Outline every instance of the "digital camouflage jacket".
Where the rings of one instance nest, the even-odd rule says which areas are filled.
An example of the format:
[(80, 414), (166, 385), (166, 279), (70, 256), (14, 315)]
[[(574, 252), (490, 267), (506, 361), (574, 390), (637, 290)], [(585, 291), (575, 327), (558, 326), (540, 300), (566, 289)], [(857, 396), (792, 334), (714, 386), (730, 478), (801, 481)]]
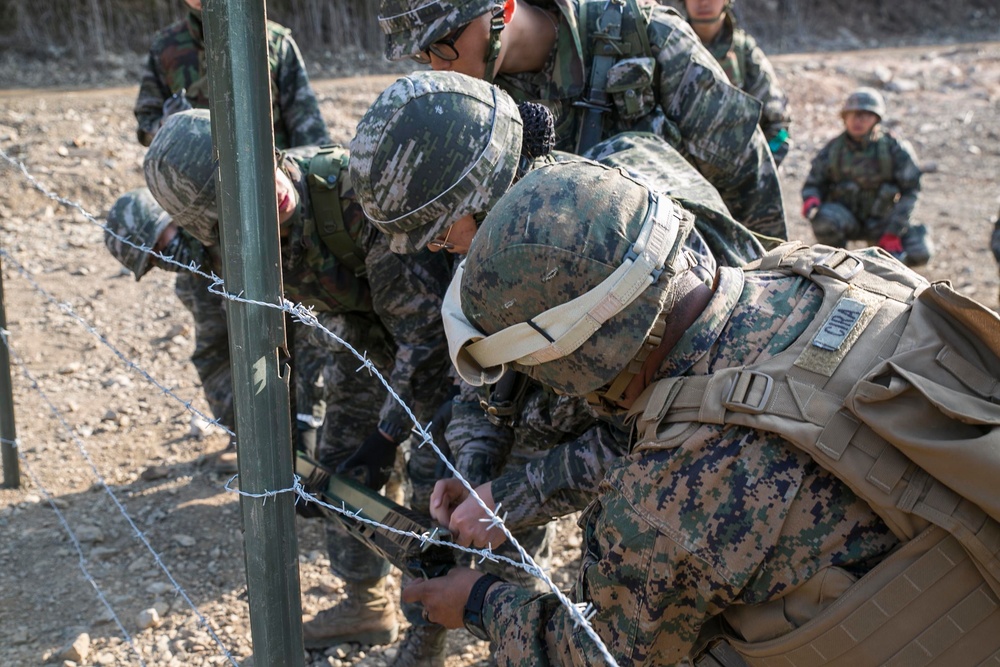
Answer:
[[(195, 108), (208, 108), (209, 95), (202, 21), (197, 13), (189, 12), (187, 16), (156, 34), (146, 62), (134, 111), (138, 123), (137, 136), (141, 144), (148, 146), (163, 120), (163, 102), (183, 88), (190, 104)], [(270, 71), (275, 144), (279, 148), (330, 143), (330, 139), (314, 93), (309, 83), (303, 59), (289, 29), (267, 21), (268, 55)]]
[[(882, 521), (836, 477), (824, 471), (797, 447), (777, 436), (750, 428), (693, 424), (680, 447), (660, 448), (655, 441), (616, 461), (606, 473), (599, 496), (583, 516), (585, 549), (574, 601), (594, 605), (592, 623), (620, 665), (674, 665), (686, 659), (705, 621), (734, 605), (752, 605), (779, 598), (825, 568), (848, 575), (869, 570), (897, 541)], [(659, 377), (707, 374), (723, 368), (762, 361), (784, 349), (802, 333), (821, 303), (821, 292), (806, 279), (722, 267), (713, 299), (661, 365)], [(498, 651), (498, 664), (518, 666), (603, 664), (592, 642), (552, 595), (539, 596), (502, 582), (489, 589), (484, 606), (485, 628)]]
[(873, 219), (887, 222), (885, 230), (900, 235), (908, 229), (918, 198), (921, 174), (913, 148), (907, 141), (899, 139), (877, 124), (868, 137), (860, 142), (852, 140), (845, 131), (827, 144), (814, 159), (802, 190), (802, 198), (816, 197), (822, 202), (836, 202), (845, 206), (861, 224)]
[(776, 75), (770, 62), (753, 37), (735, 24), (731, 16), (727, 13), (722, 30), (707, 47), (726, 73), (733, 85), (760, 101), (762, 105), (760, 124), (777, 163), (781, 162), (788, 150), (788, 132), (791, 120), (788, 110), (788, 98), (778, 84)]
[[(647, 36), (652, 57), (641, 55), (619, 59), (609, 70), (607, 87), (613, 108), (604, 116), (602, 138), (608, 138), (625, 131), (646, 131), (661, 135), (685, 156), (719, 191), (735, 218), (757, 233), (780, 238), (787, 238), (780, 186), (767, 142), (757, 125), (760, 114), (760, 103), (732, 86), (712, 55), (708, 52), (686, 22), (675, 10), (661, 6), (648, 6), (640, 10), (649, 14)], [(607, 3), (597, 0), (551, 0), (545, 4), (557, 4), (561, 15), (556, 46), (542, 72), (497, 76), (496, 83), (519, 102), (528, 100), (545, 104), (556, 117), (557, 149), (574, 151), (583, 110), (573, 105), (585, 95), (592, 61), (590, 36)]]

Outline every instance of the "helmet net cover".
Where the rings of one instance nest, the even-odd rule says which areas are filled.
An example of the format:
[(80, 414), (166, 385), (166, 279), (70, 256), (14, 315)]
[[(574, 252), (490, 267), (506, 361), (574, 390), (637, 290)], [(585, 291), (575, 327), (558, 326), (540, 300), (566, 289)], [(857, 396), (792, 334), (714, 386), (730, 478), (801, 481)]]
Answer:
[(385, 56), (389, 61), (399, 60), (419, 53), (458, 28), (504, 4), (498, 0), (381, 0), (379, 7), (378, 23), (386, 38)]
[(160, 235), (171, 222), (170, 216), (157, 203), (148, 189), (142, 188), (130, 191), (119, 197), (108, 213), (104, 239), (105, 245), (111, 254), (126, 268), (132, 271), (137, 281), (153, 267), (150, 254), (132, 246), (121, 240), (120, 236), (137, 245), (151, 249), (155, 246)]
[(462, 216), (487, 212), (509, 187), (516, 172), (521, 149), (522, 122), (516, 105), (509, 96), (486, 82), (451, 72), (420, 72), (402, 78), (383, 91), (359, 123), (351, 147), (350, 176), (357, 197), (370, 221), (390, 238), (391, 249), (399, 254), (417, 252)]
[(216, 200), (217, 161), (213, 149), (209, 111), (204, 109), (193, 109), (170, 115), (156, 134), (146, 154), (143, 165), (147, 186), (158, 203), (172, 216), (174, 221), (205, 245), (216, 245), (219, 240), (219, 221)]
[[(463, 314), (476, 328), (488, 335), (534, 319), (544, 312), (590, 292), (622, 265), (645, 223), (653, 199), (649, 188), (618, 170), (581, 160), (543, 166), (526, 175), (490, 212), (474, 240), (465, 263), (460, 295)], [(663, 273), (622, 311), (613, 316), (575, 350), (561, 357), (534, 365), (512, 364), (515, 368), (556, 389), (574, 395), (585, 395), (606, 385), (626, 367), (640, 349), (667, 300), (681, 236), (675, 221), (671, 222), (674, 237)]]
[(852, 92), (846, 100), (841, 110), (842, 114), (852, 111), (867, 111), (873, 113), (878, 116), (880, 120), (885, 117), (886, 107), (883, 96), (876, 89), (868, 87), (862, 87)]

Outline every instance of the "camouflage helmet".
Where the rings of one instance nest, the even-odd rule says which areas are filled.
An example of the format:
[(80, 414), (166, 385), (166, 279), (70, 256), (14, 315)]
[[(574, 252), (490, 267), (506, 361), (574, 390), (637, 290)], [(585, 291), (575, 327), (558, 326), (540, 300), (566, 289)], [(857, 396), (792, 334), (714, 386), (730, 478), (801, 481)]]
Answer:
[(503, 0), (380, 0), (378, 20), (380, 28), (386, 36), (385, 57), (390, 60), (398, 60), (417, 54), (458, 28), (503, 5)]
[(582, 159), (538, 167), (518, 182), (492, 210), (474, 240), (466, 260), (460, 288), (461, 310), (468, 322), (488, 336), (463, 348), (483, 370), (507, 364), (556, 389), (576, 396), (607, 390), (607, 385), (627, 371), (649, 342), (660, 343), (655, 333), (665, 320), (661, 316), (673, 294), (672, 278), (689, 267), (683, 244), (693, 219), (670, 200), (618, 170)]
[(360, 120), (351, 147), (350, 176), (358, 200), (372, 223), (390, 237), (391, 251), (399, 253), (417, 252), (462, 216), (487, 212), (512, 184), (521, 153), (522, 123), (516, 104), (508, 95), (487, 82), (451, 72), (427, 72), (402, 77), (383, 92)]
[(126, 193), (117, 199), (108, 214), (104, 238), (105, 245), (111, 254), (126, 268), (132, 271), (137, 281), (153, 267), (150, 254), (125, 242), (123, 238), (138, 246), (152, 249), (171, 221), (170, 215), (158, 205), (148, 189), (140, 188)]
[(848, 97), (841, 110), (841, 116), (850, 111), (866, 111), (876, 114), (880, 120), (885, 117), (886, 107), (883, 96), (876, 90), (870, 87), (861, 87), (852, 92)]
[(218, 244), (218, 213), (216, 203), (216, 174), (218, 163), (213, 150), (209, 111), (204, 109), (191, 109), (171, 115), (166, 119), (150, 145), (144, 160), (144, 170), (147, 185), (159, 204), (172, 216), (174, 221), (205, 245)]

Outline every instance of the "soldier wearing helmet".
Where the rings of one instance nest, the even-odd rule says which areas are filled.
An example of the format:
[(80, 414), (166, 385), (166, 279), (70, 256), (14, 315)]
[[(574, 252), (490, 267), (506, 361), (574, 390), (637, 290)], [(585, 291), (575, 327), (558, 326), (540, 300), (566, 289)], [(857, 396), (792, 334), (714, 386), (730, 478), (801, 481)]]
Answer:
[(494, 82), (518, 101), (537, 101), (548, 107), (555, 115), (557, 147), (578, 154), (623, 131), (645, 131), (659, 134), (676, 148), (717, 188), (735, 218), (757, 233), (784, 239), (786, 231), (778, 178), (764, 137), (757, 126), (761, 104), (734, 88), (676, 10), (633, 0), (610, 2), (602, 0), (381, 0), (379, 22), (386, 35), (386, 56), (392, 60), (410, 56), (437, 69), (455, 71)]
[[(447, 306), (469, 332), (451, 339), (453, 357), (462, 376), (475, 381), (507, 364), (570, 396), (595, 394), (620, 417), (666, 392), (673, 377), (703, 375), (768, 359), (785, 349), (803, 332), (822, 302), (819, 288), (803, 275), (722, 267), (704, 283), (682, 242), (693, 221), (676, 204), (618, 170), (588, 162), (569, 162), (537, 168), (516, 184), (488, 215), (467, 256), (456, 302), (450, 293)], [(593, 610), (591, 623), (620, 665), (668, 665), (693, 659), (698, 636), (719, 613), (749, 637), (778, 636), (805, 622), (823, 605), (788, 604), (767, 629), (749, 619), (771, 601), (794, 595), (807, 581), (825, 578), (831, 599), (898, 543), (876, 512), (784, 438), (754, 428), (694, 422), (652, 432), (607, 470), (599, 496), (581, 519), (586, 544), (574, 601)], [(603, 659), (564, 608), (549, 596), (540, 596), (458, 567), (442, 578), (416, 583), (404, 590), (404, 600), (421, 600), (431, 619), (452, 627), (475, 619), (498, 647), (497, 662), (516, 665), (603, 664)], [(608, 393), (620, 378), (627, 387), (620, 397)]]
[[(114, 257), (139, 280), (155, 267), (177, 273), (174, 292), (193, 317), (195, 345), (191, 360), (197, 372), (213, 417), (231, 431), (235, 428), (232, 382), (227, 328), (223, 298), (208, 291), (209, 280), (153, 256), (143, 248), (157, 252), (187, 266), (199, 266), (205, 271), (212, 271), (213, 260), (203, 245), (177, 226), (154, 199), (148, 189), (142, 188), (122, 194), (109, 211), (104, 237), (105, 246)], [(235, 442), (232, 438), (225, 451), (219, 453), (214, 462), (215, 471), (221, 474), (237, 473)]]
[(932, 253), (932, 246), (926, 225), (912, 221), (920, 188), (921, 172), (912, 146), (883, 128), (881, 122), (886, 112), (885, 102), (880, 92), (864, 86), (851, 93), (840, 111), (846, 130), (826, 145), (813, 160), (811, 168), (802, 190), (803, 216), (810, 219), (815, 236), (820, 243), (844, 248), (848, 240), (861, 240), (878, 246), (912, 266), (920, 266), (928, 262)]
[[(354, 195), (346, 167), (349, 157), (347, 150), (307, 148), (278, 154), (275, 175), (284, 293), (289, 300), (312, 306), (323, 325), (365, 352), (420, 421), (427, 424), (448, 395), (449, 384), (445, 339), (440, 320), (441, 298), (452, 274), (448, 256), (425, 252), (400, 256), (389, 251), (387, 238), (368, 225)], [(410, 432), (411, 422), (402, 405), (357, 371), (357, 361), (350, 352), (314, 328), (308, 328), (310, 338), (328, 353), (323, 373), (328, 408), (319, 441), (318, 460), (328, 468), (359, 473), (372, 488), (381, 488), (390, 476), (398, 448)], [(147, 183), (154, 196), (182, 227), (208, 246), (218, 243), (218, 215), (215, 205), (216, 178), (208, 111), (192, 110), (170, 116), (154, 139), (144, 162)], [(327, 522), (331, 567), (346, 584), (347, 596), (340, 603), (306, 620), (303, 628), (306, 648), (319, 648), (346, 642), (381, 644), (394, 641), (399, 630), (393, 603), (385, 588), (389, 564)], [(432, 480), (412, 479), (415, 494), (429, 496)], [(415, 449), (410, 462), (435, 454), (429, 448)]]
[(791, 147), (788, 129), (791, 121), (787, 97), (778, 84), (776, 75), (770, 62), (753, 37), (737, 25), (733, 9), (734, 0), (685, 0), (684, 4), (689, 22), (702, 42), (723, 68), (732, 84), (761, 102), (762, 106), (760, 125), (776, 163), (779, 166)]
[[(188, 10), (185, 18), (163, 29), (154, 36), (143, 74), (134, 110), (138, 122), (137, 137), (141, 145), (148, 146), (166, 117), (175, 112), (193, 108), (208, 108), (208, 84), (202, 18), (201, 0), (184, 0)], [(271, 79), (273, 124), (275, 145), (281, 148), (330, 143), (330, 138), (308, 78), (302, 57), (289, 29), (268, 20), (267, 24), (268, 56)]]

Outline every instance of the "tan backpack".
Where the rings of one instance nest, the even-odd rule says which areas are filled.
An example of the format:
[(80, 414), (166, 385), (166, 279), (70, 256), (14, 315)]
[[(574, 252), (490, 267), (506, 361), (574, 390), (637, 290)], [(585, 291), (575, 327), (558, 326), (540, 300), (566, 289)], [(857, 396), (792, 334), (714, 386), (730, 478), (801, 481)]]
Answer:
[(953, 291), (948, 283), (931, 283), (877, 250), (860, 253), (788, 242), (746, 268), (799, 274), (815, 282), (824, 292), (823, 304), (807, 331), (788, 349), (765, 362), (697, 377), (667, 378), (649, 387), (634, 407), (638, 442), (670, 447), (672, 424), (691, 422), (742, 425), (776, 433), (798, 446), (868, 502), (904, 544), (857, 582), (847, 573), (832, 567), (781, 599), (762, 605), (733, 607), (715, 622), (716, 637), (704, 636), (709, 649), (695, 662), (705, 666), (738, 664), (734, 649), (748, 664), (787, 667), (821, 665), (1000, 665), (1000, 378), (1000, 318), (980, 304)]

